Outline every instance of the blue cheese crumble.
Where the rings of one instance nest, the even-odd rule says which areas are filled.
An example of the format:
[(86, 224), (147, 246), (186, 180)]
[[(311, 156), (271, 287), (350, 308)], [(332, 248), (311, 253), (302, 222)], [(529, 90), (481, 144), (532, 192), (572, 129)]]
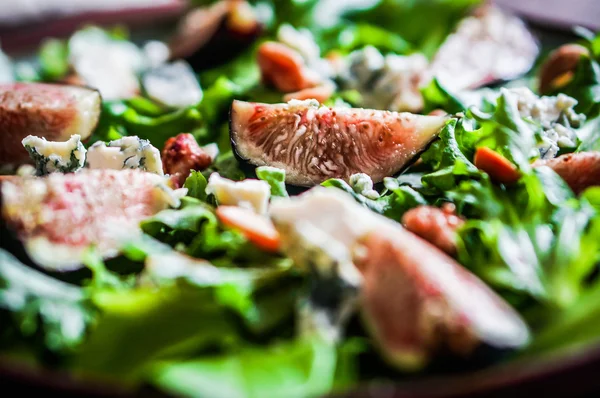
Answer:
[(396, 111), (419, 111), (423, 106), (423, 100), (419, 90), (425, 76), (424, 72), (428, 65), (428, 61), (423, 54), (415, 54), (404, 56), (392, 54), (382, 55), (375, 47), (367, 46), (365, 48), (352, 52), (347, 58), (344, 63), (337, 71), (337, 79), (343, 89), (357, 90), (362, 96), (361, 106), (376, 109), (386, 109)]
[(559, 94), (556, 96), (545, 96), (539, 97), (527, 88), (513, 88), (504, 90), (508, 97), (515, 101), (520, 115), (524, 119), (533, 121), (541, 125), (541, 136), (537, 146), (539, 150), (542, 159), (549, 159), (557, 156), (561, 148), (575, 147), (577, 144), (577, 134), (575, 130), (585, 121), (585, 115), (576, 113), (573, 107), (577, 104), (577, 100), (564, 94)]
[(21, 141), (23, 145), (35, 163), (36, 175), (41, 176), (56, 172), (60, 172), (65, 173), (78, 171), (84, 166), (86, 154), (86, 150), (81, 141), (80, 135), (72, 135), (68, 141), (62, 142), (47, 141), (44, 137), (40, 137), (29, 135)]
[(157, 148), (151, 145), (149, 141), (135, 136), (127, 136), (117, 140), (112, 141), (107, 144), (103, 142), (97, 142), (89, 148), (87, 156), (87, 167), (94, 169), (139, 169), (160, 175), (164, 175), (160, 153)]

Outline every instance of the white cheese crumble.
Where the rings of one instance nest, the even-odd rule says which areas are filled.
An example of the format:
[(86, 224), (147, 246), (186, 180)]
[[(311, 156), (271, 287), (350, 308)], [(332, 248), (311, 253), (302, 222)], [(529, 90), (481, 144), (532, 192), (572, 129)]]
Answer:
[(429, 63), (423, 54), (413, 54), (405, 56), (391, 54), (384, 56), (375, 48), (370, 45), (362, 49), (352, 52), (345, 61), (345, 66), (338, 71), (343, 88), (357, 90), (362, 96), (362, 106), (379, 109), (387, 109), (397, 111), (416, 111), (422, 108), (423, 102), (419, 89), (424, 78), (424, 73)]
[(355, 192), (364, 196), (369, 199), (375, 200), (381, 196), (377, 191), (373, 189), (373, 182), (370, 176), (364, 173), (358, 173), (350, 176), (349, 183), (352, 188)]
[(248, 179), (241, 181), (234, 181), (221, 177), (217, 172), (210, 175), (206, 189), (206, 193), (215, 195), (218, 205), (227, 205), (238, 206), (250, 209), (259, 214), (265, 214), (267, 210), (271, 191), (268, 183), (262, 180)]
[(509, 80), (527, 72), (536, 60), (539, 50), (535, 40), (521, 19), (503, 11), (496, 7), (488, 7), (481, 9), (480, 13), (462, 20), (454, 33), (450, 34), (437, 52), (431, 64), (430, 73), (437, 78), (439, 82), (451, 92), (455, 92), (474, 87), (499, 79)]
[(555, 96), (545, 96), (539, 97), (526, 87), (519, 88), (503, 89), (503, 93), (509, 98), (516, 103), (520, 116), (528, 120), (531, 120), (540, 124), (542, 128), (541, 142), (537, 145), (543, 160), (556, 157), (560, 149), (566, 147), (574, 147), (577, 143), (577, 135), (573, 127), (578, 127), (584, 120), (586, 116), (577, 114), (573, 108), (577, 104), (577, 100), (566, 95), (562, 94)]
[(168, 45), (161, 41), (156, 40), (152, 40), (145, 43), (142, 49), (151, 67), (157, 67), (167, 62), (171, 54)]
[(168, 107), (175, 108), (181, 108), (197, 104), (202, 100), (203, 92), (192, 68), (184, 61), (177, 61), (177, 62), (162, 65), (149, 70), (145, 73), (142, 79), (143, 86), (146, 93), (150, 98)]
[(44, 137), (40, 137), (29, 135), (21, 141), (23, 145), (30, 155), (35, 164), (37, 175), (44, 175), (55, 172), (74, 172), (82, 168), (85, 162), (86, 150), (82, 143), (80, 135), (72, 135), (68, 141), (60, 142), (47, 141)]
[(160, 175), (164, 175), (160, 153), (148, 140), (141, 139), (136, 136), (127, 136), (118, 140), (112, 141), (107, 144), (103, 142), (97, 142), (89, 148), (87, 156), (87, 166), (91, 169), (139, 169)]
[(102, 30), (93, 26), (76, 32), (69, 41), (69, 61), (78, 76), (84, 80), (86, 84), (99, 90), (104, 100), (122, 99), (131, 97), (139, 91), (139, 84), (137, 74), (144, 70), (148, 67), (148, 61), (141, 49), (131, 42), (114, 39)]

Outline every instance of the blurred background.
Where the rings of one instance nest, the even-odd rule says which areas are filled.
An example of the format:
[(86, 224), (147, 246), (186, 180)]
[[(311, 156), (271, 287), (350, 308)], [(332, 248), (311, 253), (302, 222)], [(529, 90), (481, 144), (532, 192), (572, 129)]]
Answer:
[[(215, 2), (208, 0), (0, 0), (0, 42), (4, 51), (9, 52), (23, 51), (36, 45), (45, 37), (65, 37), (82, 25), (89, 24), (109, 25), (117, 23), (126, 24), (131, 27), (159, 29), (179, 18), (191, 7)], [(596, 0), (494, 0), (494, 2), (520, 15), (532, 23), (559, 29), (570, 30), (573, 25), (579, 25), (594, 30), (600, 29), (600, 1)], [(336, 0), (323, 0), (320, 2), (346, 6), (352, 3), (363, 3), (367, 5), (374, 0), (355, 0), (340, 2)]]

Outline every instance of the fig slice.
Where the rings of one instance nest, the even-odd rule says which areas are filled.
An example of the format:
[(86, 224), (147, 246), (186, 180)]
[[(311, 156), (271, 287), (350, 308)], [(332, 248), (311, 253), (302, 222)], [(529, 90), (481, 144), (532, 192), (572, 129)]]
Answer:
[(0, 84), (0, 165), (17, 165), (28, 162), (30, 156), (20, 142), (27, 136), (32, 135), (42, 137), (50, 141), (66, 141), (74, 134), (80, 135), (82, 140), (89, 138), (98, 123), (101, 110), (101, 97), (98, 91), (84, 87), (35, 83), (14, 83), (10, 84)]
[(335, 273), (350, 286), (359, 287), (358, 304), (363, 320), (388, 363), (403, 369), (416, 369), (425, 365), (440, 351), (447, 350), (461, 356), (469, 356), (479, 345), (501, 350), (518, 348), (528, 342), (529, 334), (527, 326), (516, 312), (480, 280), (439, 249), (405, 229), (399, 224), (365, 208), (344, 192), (333, 188), (316, 187), (296, 197), (276, 200), (271, 204), (270, 213), (275, 226), (280, 233), (281, 249), (300, 268), (316, 270), (323, 278)]
[(54, 173), (43, 178), (33, 177), (17, 178), (3, 182), (1, 186), (2, 200), (2, 214), (7, 226), (17, 234), (31, 260), (43, 268), (60, 271), (66, 271), (79, 268), (83, 253), (94, 244), (99, 254), (106, 258), (115, 256), (118, 252), (123, 239), (133, 237), (139, 230), (138, 225), (140, 221), (177, 202), (176, 193), (165, 185), (165, 177), (137, 170), (96, 170), (84, 169), (79, 172), (70, 174)]
[(348, 179), (353, 174), (364, 173), (370, 176), (374, 182), (382, 181), (384, 177), (397, 173), (426, 148), (446, 122), (447, 118), (442, 116), (427, 116), (404, 113), (354, 108), (332, 108), (320, 105), (314, 100), (299, 101), (293, 100), (287, 103), (276, 104), (253, 103), (235, 100), (231, 108), (230, 131), (233, 146), (238, 156), (256, 166), (272, 166), (286, 170), (286, 182), (293, 185), (310, 186), (318, 184), (330, 178)]

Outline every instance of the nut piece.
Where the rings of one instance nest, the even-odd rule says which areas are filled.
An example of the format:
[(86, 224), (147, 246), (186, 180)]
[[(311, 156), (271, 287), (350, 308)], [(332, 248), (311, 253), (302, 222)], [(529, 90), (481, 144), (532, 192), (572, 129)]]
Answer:
[(558, 48), (551, 53), (541, 68), (540, 77), (539, 89), (542, 94), (546, 94), (565, 86), (571, 80), (576, 69), (579, 61), (583, 56), (589, 56), (589, 51), (583, 46), (576, 44), (567, 44)]
[(191, 170), (196, 170), (200, 171), (209, 167), (213, 160), (213, 157), (199, 146), (193, 136), (188, 133), (183, 133), (173, 137), (166, 142), (162, 152), (162, 159), (164, 172), (173, 176), (173, 180), (179, 188), (183, 185)]
[(456, 255), (456, 230), (464, 224), (464, 220), (459, 217), (455, 213), (455, 206), (447, 202), (441, 209), (431, 206), (420, 206), (406, 212), (402, 218), (402, 224), (410, 231), (431, 243), (443, 251), (450, 255)]

